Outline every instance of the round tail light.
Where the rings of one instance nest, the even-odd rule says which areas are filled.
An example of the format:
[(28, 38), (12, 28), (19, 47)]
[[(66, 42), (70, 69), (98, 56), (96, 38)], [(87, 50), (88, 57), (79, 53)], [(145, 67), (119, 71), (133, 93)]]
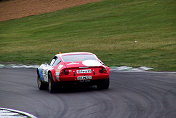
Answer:
[(102, 68), (98, 71), (101, 73), (107, 73), (107, 70), (104, 68)]

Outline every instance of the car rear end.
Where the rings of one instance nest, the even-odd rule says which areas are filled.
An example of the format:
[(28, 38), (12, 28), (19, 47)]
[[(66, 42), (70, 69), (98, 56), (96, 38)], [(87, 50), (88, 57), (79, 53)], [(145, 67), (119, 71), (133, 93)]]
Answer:
[(60, 79), (60, 83), (63, 83), (65, 85), (96, 85), (101, 89), (110, 87), (109, 86), (109, 68), (101, 66), (97, 67), (86, 67), (70, 68), (66, 68), (61, 71), (59, 78)]
[(109, 68), (101, 66), (97, 67), (80, 67), (66, 68), (61, 71), (60, 74), (59, 79), (60, 77), (60, 81), (76, 81), (91, 80), (96, 80), (105, 79), (109, 78)]
[(83, 84), (100, 85), (101, 83), (105, 84), (107, 83), (109, 87), (109, 68), (101, 63), (97, 57), (93, 54), (77, 54), (75, 55), (64, 55), (65, 57), (62, 56), (64, 66), (61, 70), (59, 75), (59, 79), (60, 83), (65, 83), (65, 84), (69, 83), (74, 84)]

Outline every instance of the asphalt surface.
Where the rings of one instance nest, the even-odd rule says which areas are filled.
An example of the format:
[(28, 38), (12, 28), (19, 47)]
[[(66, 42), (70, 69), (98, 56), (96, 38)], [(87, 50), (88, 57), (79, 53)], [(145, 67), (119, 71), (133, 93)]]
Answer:
[(64, 90), (60, 92), (54, 94), (50, 94), (47, 90), (38, 90), (36, 80), (36, 74), (35, 69), (0, 69), (0, 107), (10, 108), (27, 112), (32, 114), (40, 118), (176, 118), (176, 73), (157, 73), (135, 72), (111, 72), (110, 75), (111, 81), (110, 88), (107, 90), (97, 90), (94, 88), (89, 89), (81, 88), (70, 88), (70, 90)]

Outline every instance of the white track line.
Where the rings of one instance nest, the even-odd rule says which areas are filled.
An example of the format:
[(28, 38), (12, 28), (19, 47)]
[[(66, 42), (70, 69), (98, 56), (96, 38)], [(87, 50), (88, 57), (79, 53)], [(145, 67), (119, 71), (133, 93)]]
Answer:
[[(26, 117), (34, 118), (38, 118), (33, 115), (26, 112), (21, 111), (7, 108), (1, 108), (0, 106), (0, 118), (14, 118), (14, 114), (16, 118), (19, 118), (21, 115), (21, 118), (28, 118)], [(17, 116), (18, 115), (20, 116)]]
[(176, 72), (162, 72), (148, 71), (125, 71), (113, 70), (109, 70), (112, 72), (119, 72), (130, 73), (128, 72), (133, 73), (165, 73), (168, 74), (166, 73), (171, 74), (176, 74)]

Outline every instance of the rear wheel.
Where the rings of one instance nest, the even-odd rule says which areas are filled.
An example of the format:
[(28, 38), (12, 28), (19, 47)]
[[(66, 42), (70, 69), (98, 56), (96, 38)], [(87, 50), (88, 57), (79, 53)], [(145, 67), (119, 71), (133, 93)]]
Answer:
[(50, 93), (52, 93), (56, 92), (56, 84), (53, 80), (51, 72), (49, 72), (48, 75), (48, 89)]
[(102, 81), (97, 84), (97, 89), (108, 89), (109, 87), (109, 77), (108, 79), (100, 80)]
[(44, 90), (47, 89), (47, 84), (41, 81), (39, 74), (37, 74), (37, 83), (38, 87), (40, 90)]

